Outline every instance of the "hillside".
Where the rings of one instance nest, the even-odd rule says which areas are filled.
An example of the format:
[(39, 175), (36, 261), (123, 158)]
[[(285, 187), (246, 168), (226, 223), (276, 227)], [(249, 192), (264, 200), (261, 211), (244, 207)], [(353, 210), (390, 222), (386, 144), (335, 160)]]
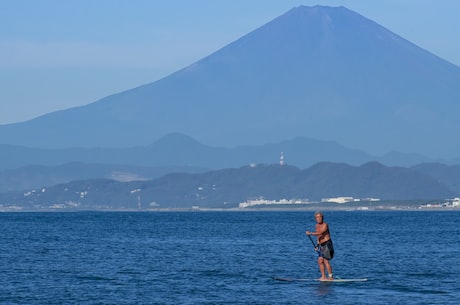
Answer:
[(249, 199), (264, 198), (272, 200), (289, 199), (307, 199), (311, 201), (319, 201), (323, 198), (349, 196), (356, 198), (378, 198), (384, 200), (426, 200), (450, 198), (458, 195), (443, 184), (430, 176), (411, 169), (399, 167), (386, 167), (374, 161), (357, 167), (339, 163), (329, 163), (323, 162), (304, 170), (291, 166), (269, 165), (246, 166), (239, 168), (231, 168), (195, 174), (189, 173), (177, 173), (146, 181), (121, 182), (105, 179), (85, 180), (25, 191), (4, 193), (0, 194), (0, 204), (2, 209), (15, 209), (38, 210), (50, 208), (69, 209), (142, 209), (167, 208), (190, 208), (197, 206), (204, 208), (232, 208)]
[(419, 172), (429, 175), (456, 193), (460, 194), (460, 165), (448, 165), (437, 163), (423, 163), (412, 167), (411, 168)]

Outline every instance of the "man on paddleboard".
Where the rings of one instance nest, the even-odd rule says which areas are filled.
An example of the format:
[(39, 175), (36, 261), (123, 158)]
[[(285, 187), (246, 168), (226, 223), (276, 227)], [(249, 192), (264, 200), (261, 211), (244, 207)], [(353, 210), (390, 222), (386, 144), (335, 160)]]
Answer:
[[(324, 216), (323, 213), (319, 211), (315, 213), (315, 219), (317, 223), (315, 227), (315, 232), (306, 231), (306, 235), (312, 235), (317, 237), (317, 246), (315, 249), (318, 253), (318, 263), (321, 274), (320, 280), (333, 280), (333, 275), (332, 268), (330, 262), (334, 255), (334, 251), (328, 225), (324, 220)], [(326, 277), (325, 270), (328, 272), (328, 276)]]

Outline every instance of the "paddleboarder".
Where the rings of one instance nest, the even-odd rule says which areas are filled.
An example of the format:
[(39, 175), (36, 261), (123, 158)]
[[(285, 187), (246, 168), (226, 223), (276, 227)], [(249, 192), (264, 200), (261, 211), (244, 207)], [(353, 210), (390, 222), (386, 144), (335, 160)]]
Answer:
[[(333, 275), (332, 268), (330, 262), (334, 255), (334, 251), (328, 224), (324, 221), (324, 217), (323, 213), (318, 211), (314, 216), (316, 221), (315, 232), (306, 231), (306, 235), (310, 237), (312, 235), (317, 237), (317, 244), (315, 249), (318, 253), (318, 261), (319, 269), (321, 273), (321, 278), (318, 280), (333, 280)], [(325, 275), (327, 270), (328, 276)]]

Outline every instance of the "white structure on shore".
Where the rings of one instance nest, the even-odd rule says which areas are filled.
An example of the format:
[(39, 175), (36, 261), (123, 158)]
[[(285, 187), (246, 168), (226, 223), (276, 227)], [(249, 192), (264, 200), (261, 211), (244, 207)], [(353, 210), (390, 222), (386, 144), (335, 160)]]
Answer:
[(456, 198), (448, 199), (443, 203), (431, 203), (425, 204), (420, 206), (420, 208), (460, 208), (460, 197), (454, 197)]
[(321, 202), (341, 203), (354, 202), (358, 202), (361, 200), (356, 198), (350, 197), (334, 197), (332, 198), (325, 198), (321, 199)]
[(304, 204), (308, 204), (313, 203), (306, 199), (294, 199), (286, 200), (288, 199), (274, 200), (269, 200), (261, 198), (258, 199), (248, 200), (244, 202), (239, 203), (239, 208), (245, 208), (253, 206), (262, 205), (287, 205)]
[(321, 202), (335, 203), (344, 204), (342, 203), (355, 202), (362, 202), (360, 201), (367, 202), (373, 202), (380, 201), (380, 199), (378, 198), (365, 198), (361, 199), (347, 196), (348, 197), (341, 197), (325, 198), (321, 199)]
[(452, 206), (453, 207), (460, 207), (460, 198), (458, 197), (454, 198), (450, 201), (450, 203)]

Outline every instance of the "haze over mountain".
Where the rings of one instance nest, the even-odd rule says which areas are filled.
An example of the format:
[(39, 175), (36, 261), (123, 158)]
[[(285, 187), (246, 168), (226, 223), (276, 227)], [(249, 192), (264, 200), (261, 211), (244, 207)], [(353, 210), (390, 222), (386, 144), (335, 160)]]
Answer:
[[(198, 170), (239, 167), (250, 164), (278, 164), (282, 153), (286, 164), (304, 168), (311, 166), (316, 163), (325, 161), (345, 163), (352, 165), (359, 165), (372, 161), (377, 161), (390, 166), (411, 166), (425, 162), (441, 161), (427, 158), (421, 155), (396, 153), (390, 153), (382, 157), (371, 155), (359, 150), (350, 149), (331, 141), (322, 141), (300, 137), (279, 142), (261, 145), (241, 146), (230, 148), (207, 146), (185, 135), (176, 133), (167, 135), (149, 145), (125, 148), (77, 148), (55, 149), (42, 149), (0, 144), (0, 170), (13, 170), (31, 165), (52, 166), (57, 166), (67, 163), (79, 163), (107, 165), (123, 165), (147, 167), (166, 167), (177, 171), (178, 167), (185, 168), (190, 167)], [(442, 162), (452, 164), (447, 159)]]
[(89, 105), (56, 112), (25, 122), (0, 126), (0, 143), (46, 148), (83, 147), (123, 147), (147, 144), (171, 132), (182, 132), (208, 145), (231, 146), (246, 144), (263, 144), (301, 136), (323, 140), (333, 140), (343, 145), (373, 153), (383, 153), (394, 150), (424, 154), (434, 158), (460, 156), (460, 142), (454, 140), (460, 129), (456, 116), (460, 109), (460, 68), (426, 51), (370, 20), (343, 7), (299, 6), (197, 62), (158, 81), (109, 96)]
[[(277, 143), (229, 148), (206, 146), (191, 138), (181, 134), (169, 134), (150, 145), (127, 148), (88, 148), (40, 149), (0, 144), (0, 192), (36, 188), (78, 180), (104, 178), (122, 181), (147, 180), (171, 173), (196, 173), (225, 168), (237, 168), (243, 166), (258, 164), (279, 164), (282, 155), (284, 164), (305, 168), (324, 161), (359, 165), (373, 161), (378, 161), (387, 166), (399, 166), (408, 167), (434, 161), (419, 155), (392, 152), (382, 157), (370, 155), (362, 151), (349, 149), (334, 142), (302, 138), (297, 138)], [(449, 167), (444, 165), (437, 175), (445, 184), (458, 180), (453, 177), (457, 167)]]

